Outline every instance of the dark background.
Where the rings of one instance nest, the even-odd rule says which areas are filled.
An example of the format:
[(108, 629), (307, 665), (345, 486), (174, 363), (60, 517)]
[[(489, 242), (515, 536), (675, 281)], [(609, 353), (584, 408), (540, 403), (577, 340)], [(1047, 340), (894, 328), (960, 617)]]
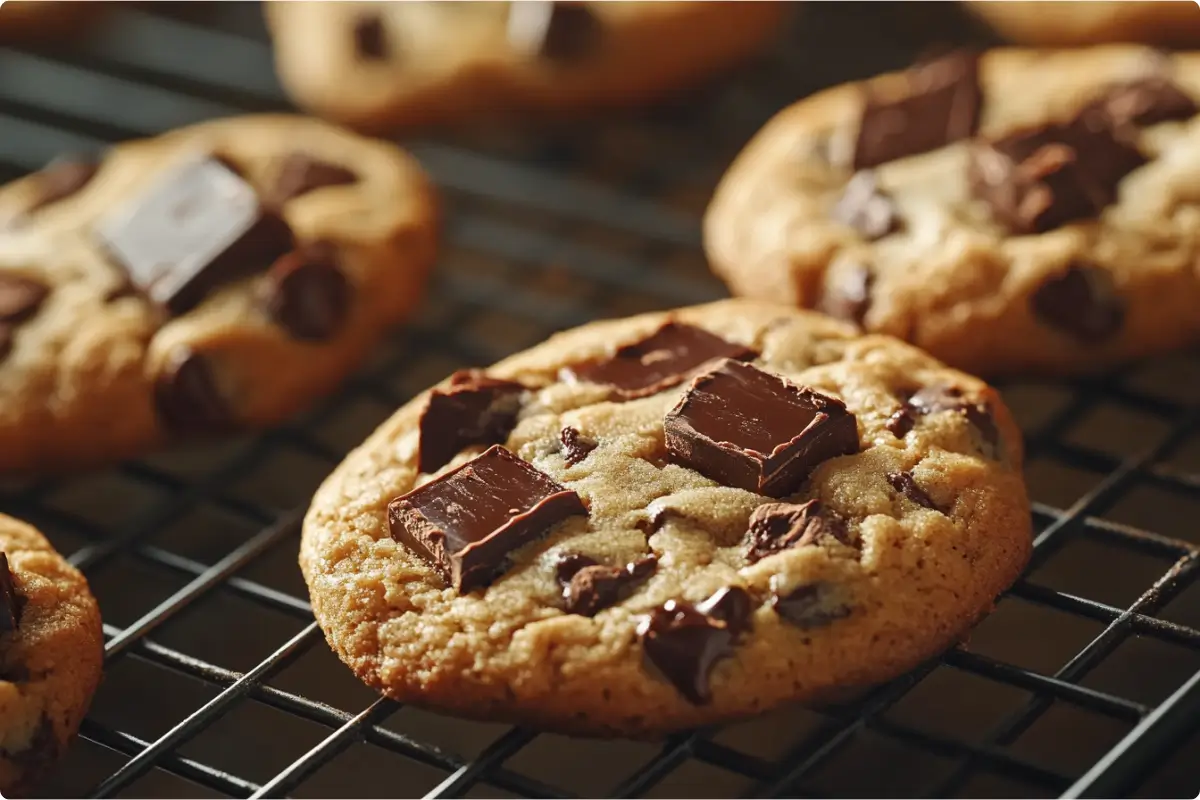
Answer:
[[(294, 796), (525, 795), (1056, 796), (1083, 774), (1200, 669), (1200, 584), (1195, 580), (1200, 542), (1200, 356), (1180, 353), (1083, 382), (1011, 382), (1002, 388), (1030, 440), (1028, 469), (1039, 540), (1032, 569), (962, 648), (858, 702), (825, 712), (786, 708), (752, 722), (657, 743), (591, 742), (454, 720), (376, 700), (332, 656), (312, 624), (296, 562), (298, 515), (324, 474), (403, 401), (459, 366), (488, 363), (580, 322), (718, 298), (725, 290), (707, 271), (699, 243), (699, 220), (713, 186), (737, 150), (775, 110), (821, 87), (902, 66), (933, 45), (989, 42), (987, 34), (954, 4), (824, 3), (800, 6), (772, 52), (714, 84), (643, 111), (530, 130), (495, 127), (403, 138), (441, 186), (449, 213), (443, 253), (419, 318), (387, 342), (342, 392), (277, 430), (207, 448), (162, 455), (82, 477), (0, 489), (0, 509), (37, 524), (85, 571), (102, 606), (110, 639), (108, 673), (80, 739), (46, 791), (55, 796), (87, 793), (265, 659), (263, 673), (199, 715), (197, 730), (140, 761), (102, 791), (123, 796), (247, 796), (263, 787)], [(0, 47), (0, 178), (15, 178), (57, 156), (229, 114), (289, 108), (276, 80), (257, 3), (113, 5), (69, 45)], [(1109, 771), (1108, 793), (1192, 797), (1200, 790), (1198, 691), (1191, 691), (1189, 714), (1176, 711), (1145, 740), (1148, 754)]]

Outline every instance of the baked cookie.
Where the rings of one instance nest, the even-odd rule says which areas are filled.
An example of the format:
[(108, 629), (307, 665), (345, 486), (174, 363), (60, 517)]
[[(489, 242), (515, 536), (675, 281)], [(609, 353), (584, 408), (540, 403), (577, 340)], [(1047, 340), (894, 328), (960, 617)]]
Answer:
[(1021, 475), (1022, 441), (995, 390), (890, 337), (858, 336), (851, 326), (805, 311), (732, 299), (705, 306), (583, 326), (482, 371), (463, 371), (403, 407), (344, 462), (321, 487), (305, 520), (300, 560), (316, 616), (334, 650), (364, 682), (399, 700), (478, 718), (512, 721), (581, 734), (644, 736), (754, 713), (786, 701), (812, 699), (891, 678), (951, 645), (1020, 573), (1031, 547), (1029, 510)]
[(101, 677), (103, 658), (103, 637), (100, 614), (83, 575), (67, 563), (35, 529), (11, 517), (0, 515), (0, 791), (9, 796), (29, 791), (39, 776), (58, 759), (78, 729)]
[(777, 28), (788, 4), (761, 2), (526, 2), (404, 2), (266, 3), (265, 13), (274, 41), (277, 70), (285, 87), (299, 104), (329, 118), (370, 129), (441, 122), (482, 113), (534, 109), (586, 109), (645, 102), (716, 71), (751, 52)]
[(0, 190), (0, 466), (2, 470), (72, 468), (137, 454), (172, 437), (206, 435), (280, 421), (334, 386), (356, 366), (385, 330), (406, 316), (418, 299), (436, 248), (434, 192), (413, 160), (391, 144), (368, 140), (311, 119), (286, 116), (255, 116), (216, 121), (116, 147), (97, 159), (65, 159)]
[(966, 7), (988, 23), (1001, 35), (1017, 43), (1044, 46), (1073, 46), (1112, 42), (1124, 42), (1184, 46), (1200, 45), (1200, 7), (1192, 0), (1142, 0), (1138, 2), (1073, 0), (1048, 0), (999, 2), (995, 1), (967, 0)]
[(711, 264), (737, 294), (788, 301), (857, 322), (868, 330), (904, 338), (954, 366), (989, 375), (1019, 371), (1082, 373), (1200, 339), (1200, 274), (1196, 267), (1200, 244), (1200, 127), (1195, 99), (1200, 96), (1200, 55), (1169, 56), (1141, 47), (1115, 45), (1076, 51), (993, 50), (979, 58), (960, 53), (863, 83), (839, 86), (804, 100), (777, 115), (738, 157), (716, 190), (705, 220), (705, 243)]

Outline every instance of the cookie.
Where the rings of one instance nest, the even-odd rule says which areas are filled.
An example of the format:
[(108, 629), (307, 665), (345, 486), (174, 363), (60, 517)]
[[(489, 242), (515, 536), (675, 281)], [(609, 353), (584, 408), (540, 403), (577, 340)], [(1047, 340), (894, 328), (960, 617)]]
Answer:
[(993, 50), (979, 58), (961, 52), (896, 74), (826, 90), (781, 112), (751, 141), (722, 179), (705, 217), (705, 245), (712, 266), (736, 294), (779, 300), (822, 310), (873, 331), (904, 338), (953, 366), (988, 376), (1016, 372), (1083, 373), (1200, 340), (1199, 236), (1200, 122), (1196, 116), (1200, 85), (1200, 56), (1169, 56), (1137, 46), (1113, 45), (1078, 51)]
[(1143, 43), (1187, 47), (1200, 44), (1200, 8), (1190, 0), (1127, 2), (1092, 2), (1088, 0), (1040, 0), (1036, 2), (994, 2), (967, 0), (966, 7), (994, 28), (999, 34), (1016, 43), (1043, 46), (1075, 46), (1115, 42)]
[(264, 4), (280, 80), (297, 103), (328, 118), (369, 129), (445, 122), (483, 113), (540, 109), (567, 111), (643, 103), (702, 78), (751, 53), (779, 26), (787, 4), (718, 2), (622, 3), (528, 1), (508, 3), (365, 2)]
[(103, 636), (99, 610), (83, 575), (65, 561), (37, 530), (11, 517), (0, 515), (0, 791), (9, 796), (29, 792), (35, 781), (60, 757), (77, 730), (100, 680), (103, 661)]
[(432, 189), (413, 160), (391, 144), (364, 139), (312, 119), (284, 116), (255, 116), (222, 120), (115, 147), (98, 159), (67, 158), (0, 190), (0, 442), (0, 470), (71, 469), (137, 454), (173, 439), (202, 437), (280, 421), (339, 384), (388, 328), (406, 317), (418, 300), (435, 251), (436, 215)]
[(395, 699), (461, 715), (589, 735), (647, 736), (752, 714), (791, 700), (815, 700), (894, 677), (954, 643), (1018, 575), (1031, 552), (1029, 508), (1021, 475), (1022, 442), (1011, 416), (993, 389), (890, 337), (860, 336), (851, 326), (808, 312), (739, 299), (583, 326), (482, 371), (463, 371), (405, 405), (342, 463), (317, 492), (304, 524), (300, 561), (317, 619), (336, 652), (364, 682)]

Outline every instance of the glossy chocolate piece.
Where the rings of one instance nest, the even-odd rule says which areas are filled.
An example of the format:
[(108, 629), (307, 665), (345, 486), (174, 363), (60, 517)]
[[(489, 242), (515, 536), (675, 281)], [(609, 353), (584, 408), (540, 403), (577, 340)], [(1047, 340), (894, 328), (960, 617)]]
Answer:
[(985, 402), (976, 402), (966, 397), (961, 388), (943, 384), (924, 387), (906, 397), (901, 408), (890, 417), (885, 426), (898, 438), (904, 438), (913, 428), (917, 419), (934, 413), (951, 412), (963, 414), (977, 431), (985, 444), (994, 449), (999, 445), (999, 432), (990, 408)]
[(745, 554), (748, 563), (753, 564), (766, 557), (790, 548), (812, 546), (823, 540), (845, 544), (849, 544), (849, 534), (843, 520), (824, 508), (818, 500), (812, 500), (802, 504), (776, 503), (765, 504), (756, 508), (749, 518)]
[(326, 243), (316, 243), (285, 254), (272, 265), (264, 278), (262, 289), (264, 303), (271, 318), (297, 340), (315, 342), (326, 341), (335, 337), (348, 319), (352, 296), (352, 288), (338, 264), (334, 247)]
[(431, 473), (445, 465), (467, 446), (504, 443), (515, 425), (525, 387), (513, 381), (492, 379), (480, 370), (463, 370), (453, 374), (447, 387), (432, 390), (419, 424), (419, 454), (418, 467), (421, 472)]
[(388, 506), (391, 535), (431, 565), (461, 595), (487, 585), (507, 566), (509, 553), (546, 534), (554, 526), (572, 516), (588, 513), (578, 495), (500, 446), (493, 446), (472, 461), (394, 500)]
[(212, 290), (240, 278), (266, 271), (278, 258), (294, 248), (290, 227), (276, 214), (262, 207), (252, 187), (218, 160), (210, 157), (177, 165), (129, 203), (103, 219), (96, 232), (101, 243), (142, 294), (178, 315), (197, 305)]
[(917, 483), (911, 472), (889, 473), (886, 478), (893, 488), (915, 503), (929, 509), (945, 513)]
[(595, 439), (582, 435), (575, 427), (566, 426), (560, 432), (560, 439), (565, 462), (567, 466), (573, 466), (583, 461), (598, 445)]
[(641, 557), (621, 567), (603, 565), (583, 554), (570, 554), (559, 561), (556, 568), (556, 576), (562, 586), (565, 609), (568, 613), (589, 616), (593, 616), (600, 611), (628, 598), (656, 571), (657, 557), (653, 555)]
[(822, 627), (850, 614), (852, 608), (837, 599), (836, 591), (833, 585), (825, 582), (818, 582), (801, 585), (785, 592), (779, 590), (779, 580), (772, 578), (771, 585), (770, 605), (780, 617), (789, 623), (804, 630)]
[(796, 490), (818, 464), (832, 457), (859, 452), (856, 420), (841, 401), (749, 365), (727, 359), (694, 379), (688, 390), (664, 420), (667, 447), (673, 462), (692, 468), (722, 484), (780, 498)]
[(236, 427), (236, 419), (207, 358), (182, 346), (169, 355), (155, 386), (156, 410), (165, 428), (178, 435), (196, 435), (227, 432)]
[(677, 322), (668, 322), (651, 335), (639, 341), (619, 347), (611, 357), (565, 368), (562, 375), (568, 380), (609, 385), (621, 399), (632, 399), (652, 395), (681, 383), (698, 368), (716, 359), (727, 358), (747, 360), (757, 355), (749, 348), (729, 342), (700, 328)]

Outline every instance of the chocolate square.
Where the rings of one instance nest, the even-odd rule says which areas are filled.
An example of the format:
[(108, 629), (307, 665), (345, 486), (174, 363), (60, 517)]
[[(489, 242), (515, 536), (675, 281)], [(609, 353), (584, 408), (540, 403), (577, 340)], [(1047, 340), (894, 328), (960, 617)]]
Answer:
[(700, 367), (713, 360), (722, 358), (749, 359), (756, 355), (751, 348), (729, 342), (700, 328), (677, 322), (667, 322), (651, 335), (636, 342), (620, 346), (611, 357), (564, 368), (563, 377), (567, 380), (610, 385), (621, 399), (632, 399), (652, 395), (678, 384)]
[(774, 497), (782, 497), (795, 491), (818, 464), (830, 458), (858, 452), (859, 445), (856, 419), (840, 401), (747, 364), (728, 359), (694, 379), (686, 393), (664, 419), (666, 442), (672, 461), (693, 469), (723, 484)]
[(389, 521), (392, 537), (429, 562), (461, 595), (489, 584), (506, 566), (508, 553), (546, 534), (549, 529), (571, 516), (588, 513), (579, 496), (497, 444), (468, 463), (390, 502)]
[(513, 381), (492, 379), (479, 370), (462, 370), (451, 375), (448, 387), (432, 390), (419, 424), (419, 444), (418, 467), (421, 472), (430, 473), (445, 465), (465, 447), (477, 444), (502, 444), (514, 427), (525, 387)]
[(176, 315), (191, 309), (217, 286), (267, 269), (278, 258), (293, 248), (293, 235), (283, 218), (263, 208), (253, 188), (218, 159), (210, 157), (188, 161), (175, 167), (128, 204), (103, 219), (95, 234), (140, 291)]

